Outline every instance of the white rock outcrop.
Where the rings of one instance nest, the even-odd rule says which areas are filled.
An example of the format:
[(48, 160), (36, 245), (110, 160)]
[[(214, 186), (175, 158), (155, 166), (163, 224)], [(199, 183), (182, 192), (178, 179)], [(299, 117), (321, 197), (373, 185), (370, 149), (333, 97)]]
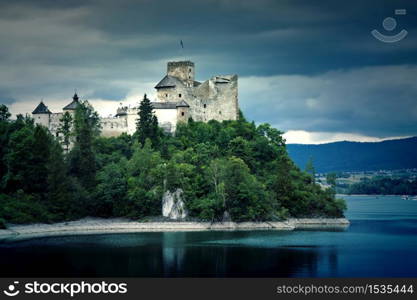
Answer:
[(182, 195), (183, 193), (182, 189), (177, 189), (175, 192), (171, 193), (170, 191), (166, 191), (163, 196), (162, 203), (162, 215), (171, 219), (175, 220), (179, 220), (183, 219), (187, 217), (187, 212), (185, 208), (185, 205), (182, 199)]

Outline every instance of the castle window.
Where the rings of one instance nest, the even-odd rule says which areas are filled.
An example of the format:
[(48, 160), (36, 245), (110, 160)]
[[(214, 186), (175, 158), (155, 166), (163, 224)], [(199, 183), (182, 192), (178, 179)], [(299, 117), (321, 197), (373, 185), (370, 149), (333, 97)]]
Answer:
[(221, 115), (221, 111), (219, 111), (220, 116)]
[(179, 94), (179, 98), (181, 98), (181, 96), (183, 95)]
[(193, 71), (191, 70), (193, 69), (189, 68), (189, 72)]
[(165, 97), (168, 97), (168, 94), (165, 94)]
[(181, 112), (181, 115), (184, 116), (184, 112)]
[(206, 108), (206, 104), (204, 104), (203, 107)]

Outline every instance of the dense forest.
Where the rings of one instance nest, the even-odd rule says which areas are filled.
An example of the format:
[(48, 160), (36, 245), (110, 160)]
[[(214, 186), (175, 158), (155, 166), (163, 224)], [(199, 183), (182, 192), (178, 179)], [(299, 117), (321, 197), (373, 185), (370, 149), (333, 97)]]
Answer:
[(333, 189), (322, 190), (314, 181), (314, 176), (297, 168), (289, 158), (281, 132), (265, 124), (257, 125), (246, 121), (242, 114), (238, 121), (211, 121), (207, 123), (192, 121), (178, 124), (175, 136), (164, 134), (152, 112), (151, 104), (146, 97), (141, 101), (136, 133), (132, 136), (125, 134), (109, 138), (100, 137), (99, 117), (87, 101), (81, 102), (73, 115), (63, 114), (58, 137), (52, 136), (46, 128), (35, 124), (32, 118), (19, 115), (12, 121), (6, 106), (0, 104), (0, 224), (15, 223), (52, 222), (75, 219), (87, 216), (108, 217), (126, 217), (136, 220), (145, 220), (150, 217), (161, 215), (161, 201), (163, 193), (181, 188), (189, 217), (198, 220), (218, 221), (223, 219), (226, 211), (233, 221), (277, 220), (289, 217), (314, 216), (341, 217), (345, 208), (344, 200), (336, 199)]
[(350, 185), (346, 192), (349, 194), (369, 194), (392, 195), (417, 195), (417, 179), (411, 180), (404, 178), (398, 178), (376, 177), (371, 179), (365, 178), (360, 182)]
[(320, 173), (337, 172), (366, 171), (403, 169), (417, 168), (417, 136), (409, 138), (379, 142), (337, 142), (325, 144), (313, 145), (289, 144), (287, 146), (288, 152), (291, 158), (299, 167), (304, 168), (309, 160), (313, 159), (316, 171)]

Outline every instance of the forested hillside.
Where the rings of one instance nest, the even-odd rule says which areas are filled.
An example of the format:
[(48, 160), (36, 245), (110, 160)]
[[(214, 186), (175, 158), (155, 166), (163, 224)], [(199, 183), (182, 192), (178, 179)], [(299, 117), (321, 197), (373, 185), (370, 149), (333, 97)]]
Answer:
[(339, 142), (315, 145), (292, 144), (286, 145), (291, 159), (303, 170), (310, 158), (313, 160), (314, 166), (317, 172), (360, 171), (387, 170), (394, 169), (417, 168), (417, 137), (410, 138), (371, 143), (367, 142)]
[(417, 195), (417, 179), (412, 180), (401, 178), (376, 177), (371, 179), (365, 178), (360, 182), (353, 184), (347, 189), (346, 193), (351, 194), (369, 194), (392, 195)]
[[(114, 217), (127, 217), (137, 220), (144, 220), (150, 216), (160, 216), (162, 194), (168, 190), (173, 191), (179, 188), (183, 190), (185, 204), (191, 219), (217, 221), (222, 219), (226, 212), (234, 221), (253, 221), (282, 219), (291, 216), (320, 216), (341, 217), (345, 208), (343, 200), (336, 200), (333, 189), (323, 190), (315, 183), (312, 175), (299, 170), (289, 158), (280, 132), (266, 124), (257, 125), (247, 122), (242, 115), (239, 121), (210, 122), (206, 123), (189, 120), (188, 124), (180, 123), (175, 136), (165, 135), (159, 127), (149, 100), (145, 98), (140, 105), (136, 134), (132, 136), (125, 134), (118, 137), (106, 138), (99, 136), (100, 129), (97, 115), (87, 101), (80, 103), (73, 118), (63, 119), (59, 139), (51, 135), (46, 128), (35, 124), (30, 117), (18, 116), (16, 120), (11, 120), (6, 106), (0, 105), (0, 224), (11, 223), (51, 222), (81, 218), (85, 216)], [(74, 141), (69, 151), (62, 151), (67, 140)], [(72, 130), (67, 130), (70, 121)]]

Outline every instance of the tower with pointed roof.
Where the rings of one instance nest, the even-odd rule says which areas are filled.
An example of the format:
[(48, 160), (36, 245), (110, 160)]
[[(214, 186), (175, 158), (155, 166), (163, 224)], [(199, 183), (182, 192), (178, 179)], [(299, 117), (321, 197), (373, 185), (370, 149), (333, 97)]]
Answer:
[(74, 93), (74, 95), (72, 99), (73, 99), (73, 101), (64, 107), (63, 109), (64, 113), (66, 111), (75, 111), (79, 104), (79, 98), (77, 94), (78, 93)]
[(48, 128), (49, 128), (50, 122), (50, 115), (52, 114), (50, 110), (48, 108), (43, 102), (43, 100), (41, 100), (41, 101), (32, 113), (32, 116), (35, 122), (35, 123), (40, 124)]
[(60, 125), (60, 120), (65, 112), (69, 112), (70, 114), (74, 114), (76, 109), (79, 104), (79, 98), (76, 92), (70, 103), (64, 107), (62, 112), (52, 113), (44, 103), (42, 100), (32, 113), (32, 116), (36, 124), (40, 124), (48, 128), (50, 132), (54, 135), (58, 137), (59, 136), (58, 129)]

